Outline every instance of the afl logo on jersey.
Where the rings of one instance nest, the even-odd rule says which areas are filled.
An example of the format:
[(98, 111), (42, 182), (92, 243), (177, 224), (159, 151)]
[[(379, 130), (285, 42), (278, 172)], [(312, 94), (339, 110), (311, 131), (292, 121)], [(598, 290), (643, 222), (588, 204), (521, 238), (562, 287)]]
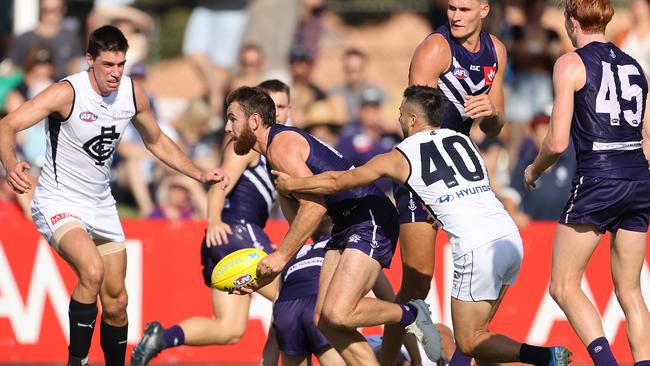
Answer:
[(98, 118), (98, 116), (91, 112), (87, 111), (85, 112), (81, 112), (79, 116), (80, 119), (85, 122), (89, 122), (88, 123), (96, 121)]
[(493, 82), (496, 75), (496, 67), (494, 66), (483, 66), (484, 74), (485, 85), (488, 86), (492, 85)]
[(468, 72), (465, 68), (461, 67), (455, 67), (454, 71), (453, 69), (453, 74), (456, 78), (461, 79), (465, 79), (469, 77), (469, 73)]

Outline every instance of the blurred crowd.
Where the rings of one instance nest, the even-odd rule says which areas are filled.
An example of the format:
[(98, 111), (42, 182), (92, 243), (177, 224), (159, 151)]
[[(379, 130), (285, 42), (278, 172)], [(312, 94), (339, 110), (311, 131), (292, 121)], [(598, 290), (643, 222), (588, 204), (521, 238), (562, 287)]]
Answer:
[[(377, 154), (389, 151), (401, 138), (397, 122), (397, 110), (387, 117), (382, 110), (390, 95), (399, 95), (400, 91), (384, 90), (368, 77), (367, 68), (373, 61), (369, 51), (360, 48), (341, 48), (340, 63), (332, 66), (339, 69), (341, 84), (324, 86), (316, 84), (312, 76), (314, 64), (319, 60), (319, 44), (323, 31), (323, 16), (328, 13), (329, 0), (198, 0), (186, 24), (182, 52), (200, 74), (206, 85), (204, 95), (199, 98), (173, 102), (158, 100), (156, 90), (147, 90), (162, 127), (191, 157), (200, 167), (207, 169), (220, 164), (224, 122), (224, 99), (228, 92), (242, 85), (256, 85), (265, 79), (278, 78), (291, 86), (290, 123), (307, 131), (336, 148), (355, 165), (361, 165)], [(506, 43), (508, 51), (506, 86), (506, 127), (498, 138), (488, 138), (477, 128), (470, 135), (484, 155), (493, 189), (522, 228), (531, 220), (557, 220), (568, 197), (575, 168), (573, 152), (567, 152), (531, 193), (525, 191), (522, 182), (523, 170), (534, 158), (548, 128), (553, 100), (552, 67), (558, 56), (572, 49), (563, 38), (563, 24), (551, 28), (543, 19), (549, 8), (546, 0), (507, 0), (494, 3), (488, 29)], [(128, 0), (96, 0), (85, 14), (72, 16), (69, 2), (62, 0), (39, 0), (38, 21), (34, 29), (9, 39), (0, 68), (0, 112), (4, 116), (57, 80), (85, 68), (84, 47), (88, 33), (100, 25), (109, 23), (117, 26), (125, 33), (130, 45), (125, 74), (146, 85), (151, 34), (156, 25), (152, 17)], [(127, 129), (116, 152), (112, 187), (122, 215), (179, 220), (206, 217), (206, 187), (163, 168), (146, 150), (136, 131)], [(629, 0), (630, 28), (612, 36), (612, 41), (638, 60), (646, 70), (650, 70), (650, 0)], [(37, 179), (45, 155), (45, 131), (43, 122), (17, 136), (19, 156), (32, 165), (32, 178)], [(4, 181), (0, 181), (0, 201), (11, 202), (28, 213), (30, 196), (14, 196)], [(446, 0), (432, 0), (432, 30), (445, 21)], [(385, 182), (381, 186), (390, 194), (391, 185)]]

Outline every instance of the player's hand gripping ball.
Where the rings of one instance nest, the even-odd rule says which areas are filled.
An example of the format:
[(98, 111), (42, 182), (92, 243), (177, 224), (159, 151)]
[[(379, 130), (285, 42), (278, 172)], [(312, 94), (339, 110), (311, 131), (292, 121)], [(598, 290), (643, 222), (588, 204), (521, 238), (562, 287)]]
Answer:
[(213, 269), (211, 277), (211, 283), (212, 287), (225, 292), (231, 292), (239, 288), (247, 286), (257, 278), (257, 266), (261, 259), (267, 255), (264, 251), (254, 248), (246, 248), (235, 251), (229, 254), (220, 260)]

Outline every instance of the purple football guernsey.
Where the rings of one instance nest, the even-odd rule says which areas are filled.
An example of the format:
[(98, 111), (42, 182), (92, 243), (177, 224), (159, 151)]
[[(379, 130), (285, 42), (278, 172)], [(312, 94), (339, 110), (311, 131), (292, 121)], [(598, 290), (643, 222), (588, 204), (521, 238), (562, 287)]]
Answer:
[(576, 176), (587, 176), (619, 179), (640, 180), (650, 179), (650, 172), (642, 148), (642, 138), (643, 118), (648, 87), (644, 72), (638, 62), (611, 43), (592, 42), (576, 51), (584, 63), (586, 70), (586, 82), (583, 88), (575, 93), (574, 102), (574, 110), (571, 133), (576, 152), (577, 164)]
[(443, 92), (445, 99), (445, 109), (442, 126), (464, 134), (468, 135), (474, 120), (464, 112), (465, 98), (469, 95), (477, 95), (489, 93), (499, 66), (494, 44), (489, 33), (485, 32), (480, 32), (480, 49), (474, 53), (469, 51), (456, 41), (451, 34), (449, 23), (436, 29), (434, 33), (442, 35), (446, 39), (451, 51), (451, 63), (449, 69), (440, 75), (438, 82), (438, 88)]
[(585, 85), (574, 94), (574, 110), (571, 128), (571, 136), (576, 152), (577, 167), (571, 194), (559, 221), (564, 224), (592, 224), (601, 231), (615, 232), (620, 229), (638, 232), (647, 232), (650, 219), (650, 172), (642, 147), (643, 118), (648, 87), (644, 72), (638, 62), (611, 43), (593, 42), (576, 50), (585, 67)]
[(241, 220), (258, 225), (260, 227), (264, 227), (269, 216), (269, 212), (276, 197), (276, 193), (267, 171), (266, 160), (262, 155), (257, 165), (253, 167), (249, 167), (245, 170), (233, 189), (227, 196), (222, 214), (222, 220), (227, 223), (238, 222)]
[(303, 246), (294, 259), (290, 261), (281, 275), (282, 286), (277, 301), (282, 301), (314, 295), (318, 293), (320, 271), (325, 253), (324, 248), (331, 237), (328, 236), (314, 243)]
[[(378, 261), (385, 267), (389, 267), (397, 240), (399, 229), (396, 209), (386, 195), (375, 184), (371, 184), (330, 195), (323, 195), (328, 212), (334, 223), (334, 227), (332, 231), (332, 239), (325, 250), (336, 249), (355, 248), (362, 251)], [(284, 131), (291, 131), (299, 134), (308, 142), (310, 149), (306, 164), (314, 175), (328, 171), (345, 171), (354, 167), (338, 151), (302, 130), (294, 127), (275, 124), (270, 128), (267, 147), (271, 145), (276, 135)]]
[(225, 200), (221, 217), (222, 221), (230, 226), (232, 233), (227, 236), (228, 244), (208, 247), (204, 236), (201, 248), (202, 273), (205, 285), (210, 286), (212, 269), (225, 256), (237, 250), (247, 248), (256, 248), (271, 254), (273, 249), (269, 238), (263, 229), (268, 219), (270, 210), (277, 194), (268, 174), (266, 164), (266, 159), (260, 155), (260, 160), (256, 165), (245, 170)]

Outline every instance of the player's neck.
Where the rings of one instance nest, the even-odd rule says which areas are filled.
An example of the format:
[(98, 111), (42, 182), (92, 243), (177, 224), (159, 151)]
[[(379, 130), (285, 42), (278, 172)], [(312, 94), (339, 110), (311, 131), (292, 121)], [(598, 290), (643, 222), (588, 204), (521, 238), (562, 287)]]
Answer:
[(254, 147), (253, 146), (253, 150), (265, 156), (267, 156), (268, 144), (268, 139), (270, 131), (270, 127), (267, 127), (257, 133), (256, 132), (257, 137), (257, 141)]
[(475, 33), (471, 34), (466, 37), (462, 38), (457, 38), (456, 40), (466, 49), (470, 52), (475, 53), (479, 51), (481, 46), (480, 41), (480, 29), (478, 29)]
[(604, 34), (600, 33), (596, 33), (594, 34), (578, 34), (577, 36), (576, 43), (579, 48), (581, 48), (593, 42), (607, 43), (608, 42)]
[(426, 124), (425, 125), (415, 126), (412, 128), (409, 134), (409, 136), (411, 136), (421, 132), (438, 130), (441, 127), (436, 127)]

